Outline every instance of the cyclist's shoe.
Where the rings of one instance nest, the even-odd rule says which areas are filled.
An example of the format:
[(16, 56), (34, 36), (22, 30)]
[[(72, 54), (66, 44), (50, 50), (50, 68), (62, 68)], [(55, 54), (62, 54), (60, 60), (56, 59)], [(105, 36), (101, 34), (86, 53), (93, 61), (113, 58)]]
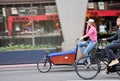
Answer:
[(105, 68), (102, 74), (109, 74), (109, 72), (107, 68)]
[(112, 66), (120, 62), (119, 61), (118, 59), (114, 59), (116, 60), (112, 60), (112, 62), (108, 65), (111, 66)]

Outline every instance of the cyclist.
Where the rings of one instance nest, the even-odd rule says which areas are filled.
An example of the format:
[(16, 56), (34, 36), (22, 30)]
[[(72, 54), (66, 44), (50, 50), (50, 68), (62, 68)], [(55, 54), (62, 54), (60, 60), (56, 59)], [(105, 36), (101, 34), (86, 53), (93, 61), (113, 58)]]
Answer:
[[(87, 37), (89, 38), (87, 41), (83, 41), (78, 45), (80, 49), (81, 54), (87, 56), (88, 56), (88, 54), (92, 48), (96, 45), (97, 41), (97, 33), (96, 26), (94, 22), (94, 19), (89, 19), (87, 22), (86, 34), (79, 38), (80, 41)], [(87, 60), (88, 62), (87, 66), (91, 65), (90, 64), (90, 60), (89, 59)], [(83, 51), (83, 47), (85, 47), (87, 45), (86, 49)]]
[[(109, 54), (109, 56), (111, 60), (111, 63), (110, 61), (109, 66), (112, 66), (120, 62), (119, 61), (117, 58), (116, 58), (114, 53), (116, 53), (114, 52), (118, 50), (116, 49), (120, 49), (120, 16), (119, 16), (116, 21), (116, 24), (119, 28), (117, 32), (112, 36), (107, 38), (104, 38), (101, 40), (112, 41), (112, 43), (106, 46), (105, 47), (105, 51), (108, 56)], [(106, 74), (108, 72), (106, 68), (105, 70)]]

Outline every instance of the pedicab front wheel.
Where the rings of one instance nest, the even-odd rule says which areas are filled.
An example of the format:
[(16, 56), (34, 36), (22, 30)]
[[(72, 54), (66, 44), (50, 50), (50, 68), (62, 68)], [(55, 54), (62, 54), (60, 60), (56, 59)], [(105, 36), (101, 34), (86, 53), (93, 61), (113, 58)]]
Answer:
[(37, 68), (40, 72), (45, 73), (50, 71), (51, 67), (51, 63), (48, 59), (44, 58), (45, 59), (41, 59), (37, 64)]
[[(99, 63), (96, 58), (93, 57), (93, 58), (90, 56), (85, 56), (87, 57), (83, 57), (75, 63), (75, 70), (78, 76), (83, 79), (85, 80), (89, 80), (95, 78), (98, 74), (100, 71), (101, 67)], [(90, 59), (91, 64), (88, 66), (87, 65), (88, 63), (86, 59)], [(95, 68), (97, 69), (94, 69)]]

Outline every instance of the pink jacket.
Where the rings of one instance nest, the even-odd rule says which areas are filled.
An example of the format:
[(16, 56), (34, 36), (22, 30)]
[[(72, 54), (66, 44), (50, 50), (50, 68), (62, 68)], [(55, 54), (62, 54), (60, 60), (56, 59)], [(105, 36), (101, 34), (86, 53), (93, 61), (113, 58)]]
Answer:
[(92, 26), (88, 29), (90, 30), (86, 30), (86, 35), (90, 37), (88, 38), (92, 41), (97, 41), (97, 31), (95, 27), (93, 26)]

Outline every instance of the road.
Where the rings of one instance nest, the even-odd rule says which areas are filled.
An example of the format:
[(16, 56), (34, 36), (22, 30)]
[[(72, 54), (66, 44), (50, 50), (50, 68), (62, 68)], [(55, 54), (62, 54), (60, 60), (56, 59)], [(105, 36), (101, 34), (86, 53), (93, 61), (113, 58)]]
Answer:
[[(27, 65), (7, 65), (1, 66), (0, 64), (0, 81), (79, 81), (77, 80), (81, 81), (82, 79), (78, 77), (74, 70), (73, 66), (54, 66), (51, 70), (50, 72), (46, 73), (41, 73), (37, 70), (36, 65), (37, 64), (31, 64)], [(92, 80), (114, 80), (112, 81), (116, 80), (120, 80), (120, 75), (119, 77), (116, 73), (112, 73), (107, 75), (105, 73), (103, 76), (102, 71), (97, 77)]]

